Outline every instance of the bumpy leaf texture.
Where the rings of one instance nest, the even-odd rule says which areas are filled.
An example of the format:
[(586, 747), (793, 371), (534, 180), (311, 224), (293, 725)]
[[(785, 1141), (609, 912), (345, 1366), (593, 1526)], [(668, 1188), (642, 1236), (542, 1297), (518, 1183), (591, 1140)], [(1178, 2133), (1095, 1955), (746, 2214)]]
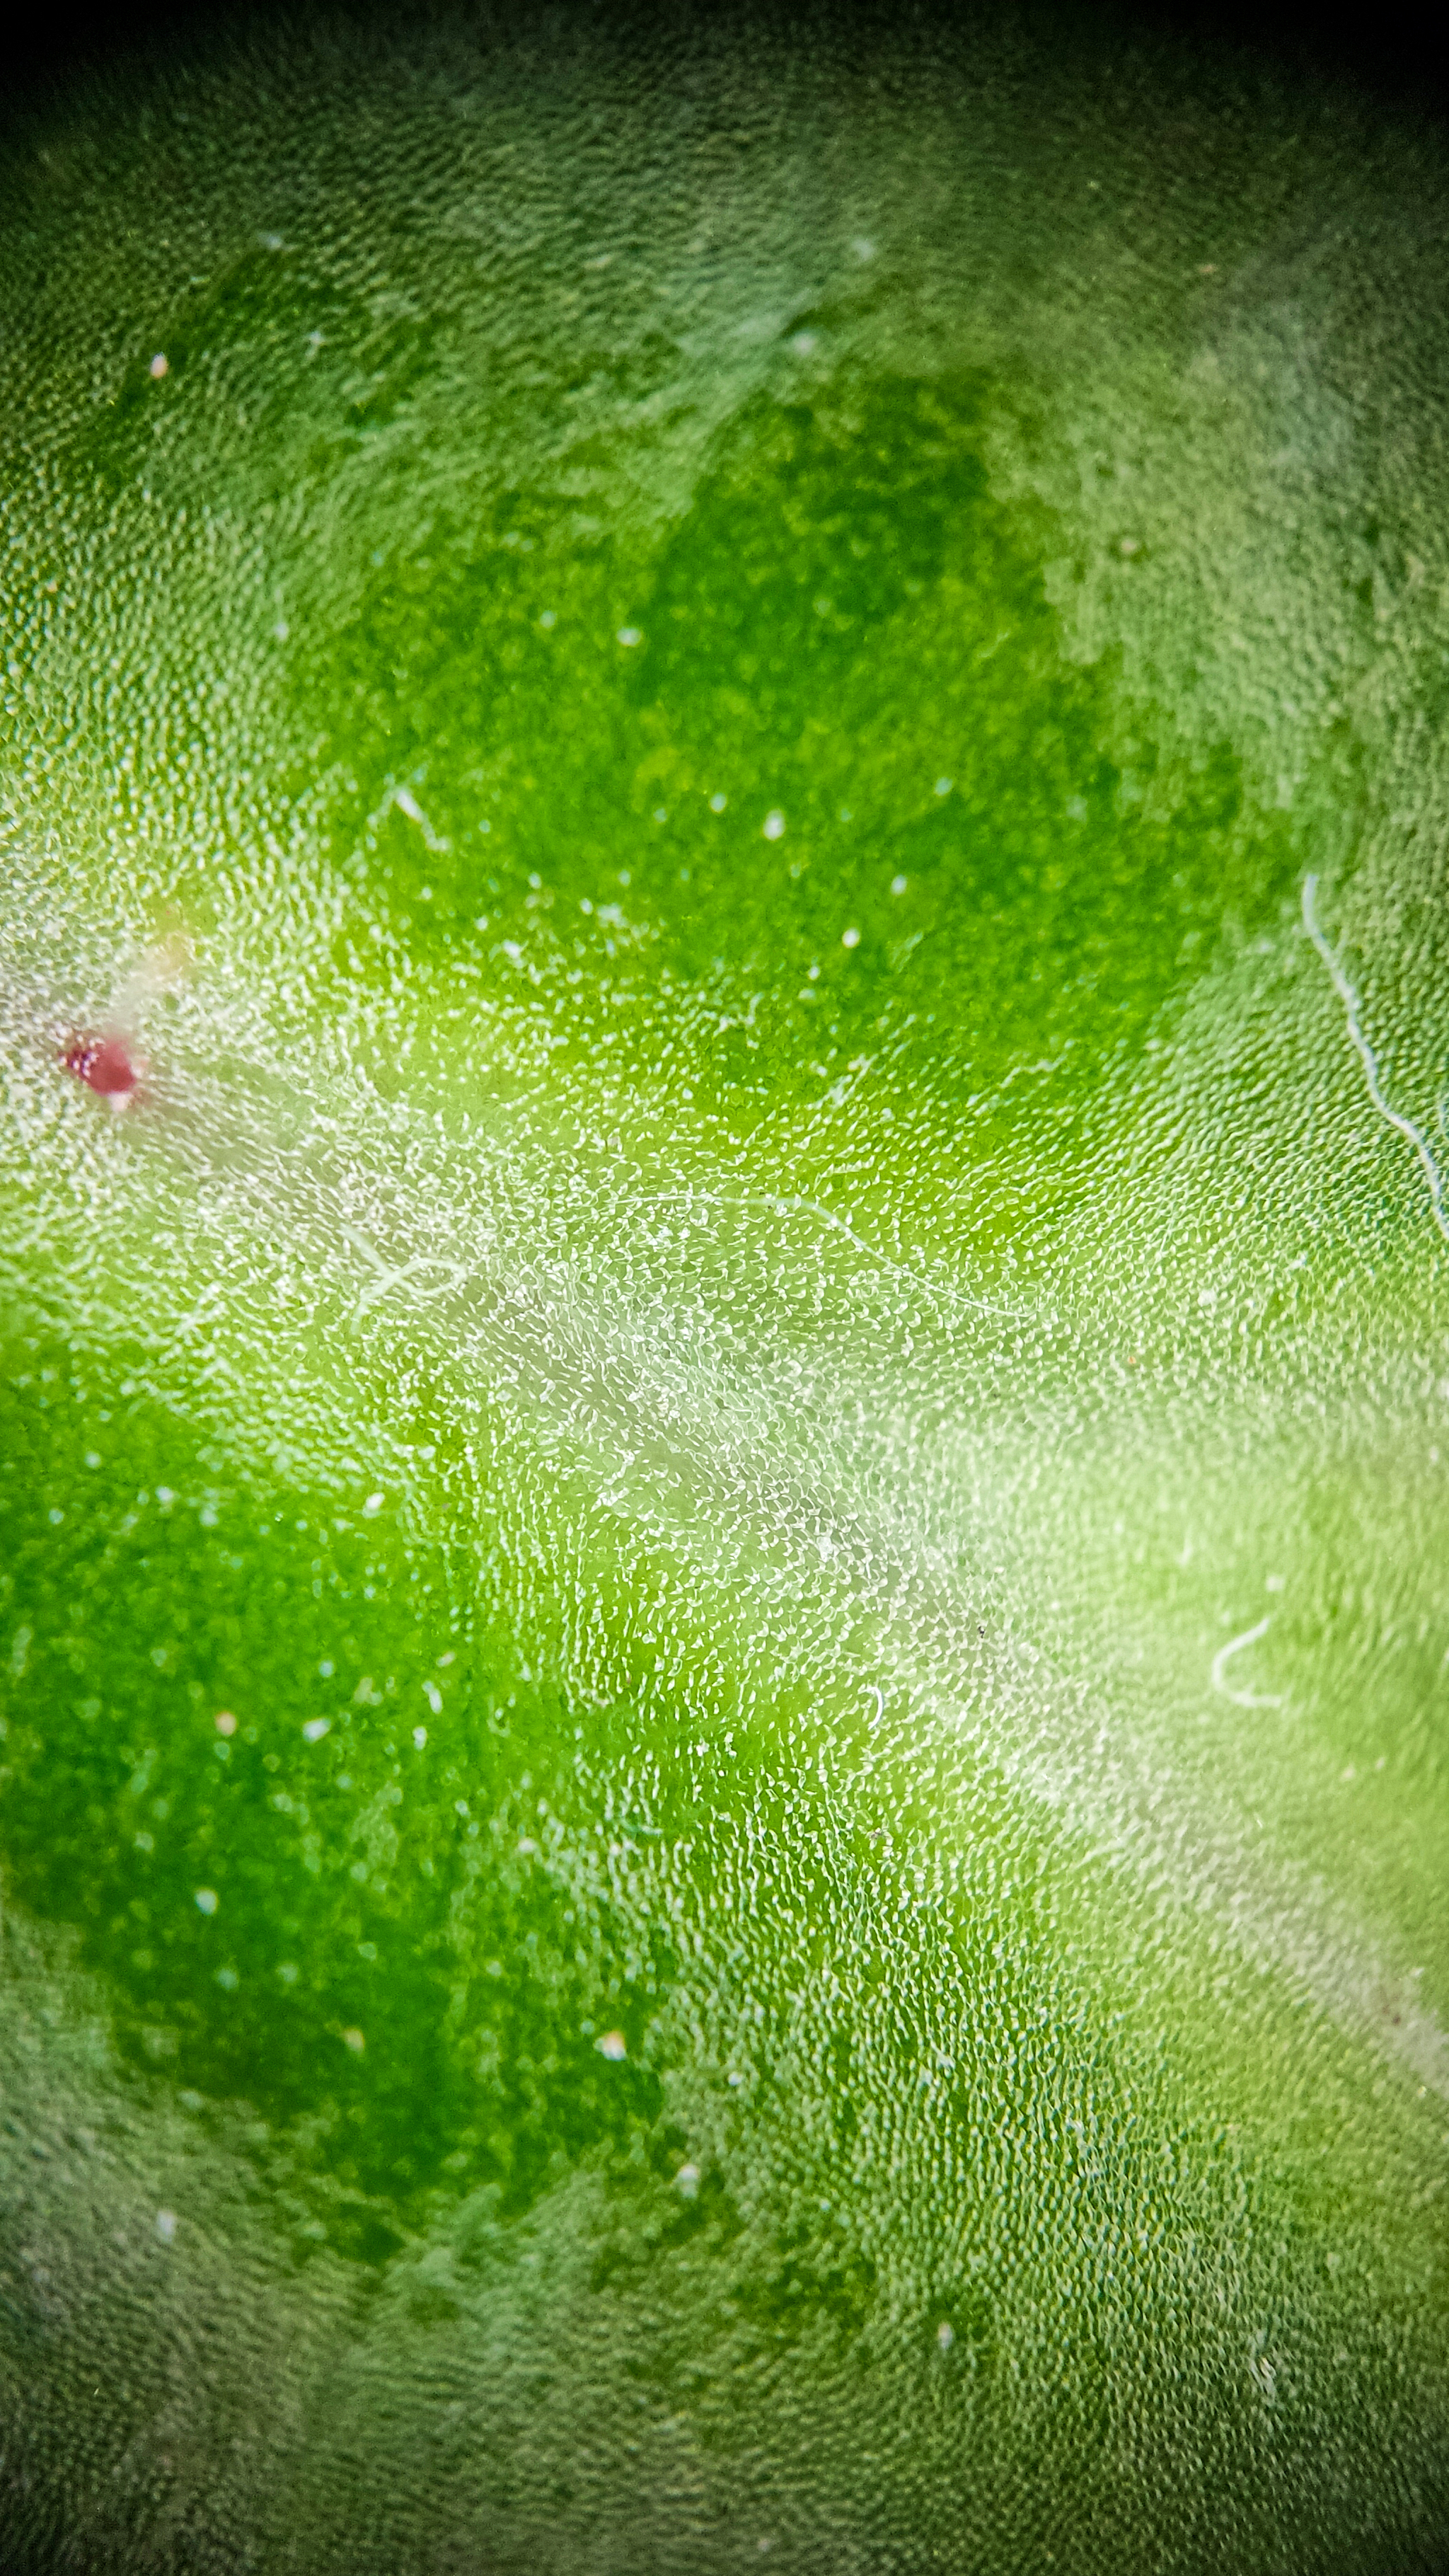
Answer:
[(1329, 91), (1083, 28), (892, 34), (838, 19), (701, 27), (520, 10), (217, 37), (14, 117), (4, 170), (3, 1283), (0, 2475), (6, 2569), (464, 2571), (1358, 2571), (1428, 2569), (1449, 2546), (1449, 1945), (1445, 1917), (1449, 1623), (1446, 173), (1439, 139)]

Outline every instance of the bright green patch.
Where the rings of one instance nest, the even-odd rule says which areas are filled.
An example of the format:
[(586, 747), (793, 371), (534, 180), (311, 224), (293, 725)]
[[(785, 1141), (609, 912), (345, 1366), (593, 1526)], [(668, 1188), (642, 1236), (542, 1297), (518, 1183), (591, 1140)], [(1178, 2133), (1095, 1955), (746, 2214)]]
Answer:
[(659, 933), (655, 970), (755, 998), (749, 1023), (724, 1034), (701, 1073), (744, 1115), (750, 1099), (811, 1087), (810, 1069), (901, 1034), (939, 1099), (990, 1090), (1013, 1071), (1055, 1066), (1070, 1093), (1146, 1030), (1222, 939), (1274, 920), (1301, 862), (1286, 817), (1251, 811), (1230, 745), (1192, 764), (1161, 709), (1125, 724), (1115, 667), (1071, 662), (1041, 577), (1045, 526), (1027, 526), (992, 495), (981, 453), (990, 385), (874, 377), (785, 403), (762, 395), (733, 422), (689, 509), (651, 543), (579, 524), (568, 497), (532, 488), (494, 494), (467, 523), (441, 513), (384, 548), (337, 643), (303, 662), (308, 713), (358, 790), (338, 827), (344, 841), (395, 778), (424, 809), (434, 842), (394, 807), (374, 830), (367, 868), (417, 946), (487, 943), (539, 911), (565, 947), (603, 963), (611, 908)]

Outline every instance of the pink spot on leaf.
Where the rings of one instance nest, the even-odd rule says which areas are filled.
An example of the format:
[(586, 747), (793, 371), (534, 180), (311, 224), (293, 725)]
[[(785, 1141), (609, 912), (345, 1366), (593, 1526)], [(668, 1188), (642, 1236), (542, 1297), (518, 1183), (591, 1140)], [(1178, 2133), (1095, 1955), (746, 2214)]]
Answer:
[(66, 1069), (118, 1109), (127, 1105), (135, 1093), (140, 1077), (140, 1069), (125, 1041), (114, 1035), (77, 1037), (63, 1052), (62, 1061)]

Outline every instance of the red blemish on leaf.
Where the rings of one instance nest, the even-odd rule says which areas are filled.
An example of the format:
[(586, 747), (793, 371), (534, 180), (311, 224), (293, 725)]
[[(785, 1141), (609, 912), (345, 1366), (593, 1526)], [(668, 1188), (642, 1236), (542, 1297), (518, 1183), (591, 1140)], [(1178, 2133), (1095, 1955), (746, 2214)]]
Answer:
[(126, 1043), (117, 1036), (77, 1037), (63, 1052), (62, 1061), (66, 1069), (98, 1094), (118, 1106), (124, 1106), (135, 1093), (140, 1077), (140, 1069)]

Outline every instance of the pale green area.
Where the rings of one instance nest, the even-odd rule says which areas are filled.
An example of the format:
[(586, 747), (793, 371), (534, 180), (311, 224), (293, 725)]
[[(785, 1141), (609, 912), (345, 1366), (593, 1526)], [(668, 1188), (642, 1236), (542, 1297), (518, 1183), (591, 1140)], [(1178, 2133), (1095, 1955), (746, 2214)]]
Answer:
[[(1373, 1107), (1365, 1065), (1438, 1170), (1449, 1029), (1438, 743), (1449, 559), (1429, 502), (1443, 352), (1402, 269), (1442, 225), (1443, 177), (1427, 145), (1181, 66), (931, 43), (877, 92), (848, 46), (478, 38), (283, 45), (22, 130), (11, 160), (7, 627), (1, 1837), (7, 1922), (0, 2346), (16, 2571), (52, 2566), (59, 2528), (124, 2568), (377, 2568), (839, 2569), (1414, 2569), (1444, 2543), (1449, 1959), (1444, 1933), (1449, 1271), (1422, 1159)], [(55, 1051), (178, 931), (191, 971), (141, 970), (148, 1094), (120, 1120), (58, 1070)], [(1306, 870), (1361, 1012), (1360, 1051), (1299, 915)]]

